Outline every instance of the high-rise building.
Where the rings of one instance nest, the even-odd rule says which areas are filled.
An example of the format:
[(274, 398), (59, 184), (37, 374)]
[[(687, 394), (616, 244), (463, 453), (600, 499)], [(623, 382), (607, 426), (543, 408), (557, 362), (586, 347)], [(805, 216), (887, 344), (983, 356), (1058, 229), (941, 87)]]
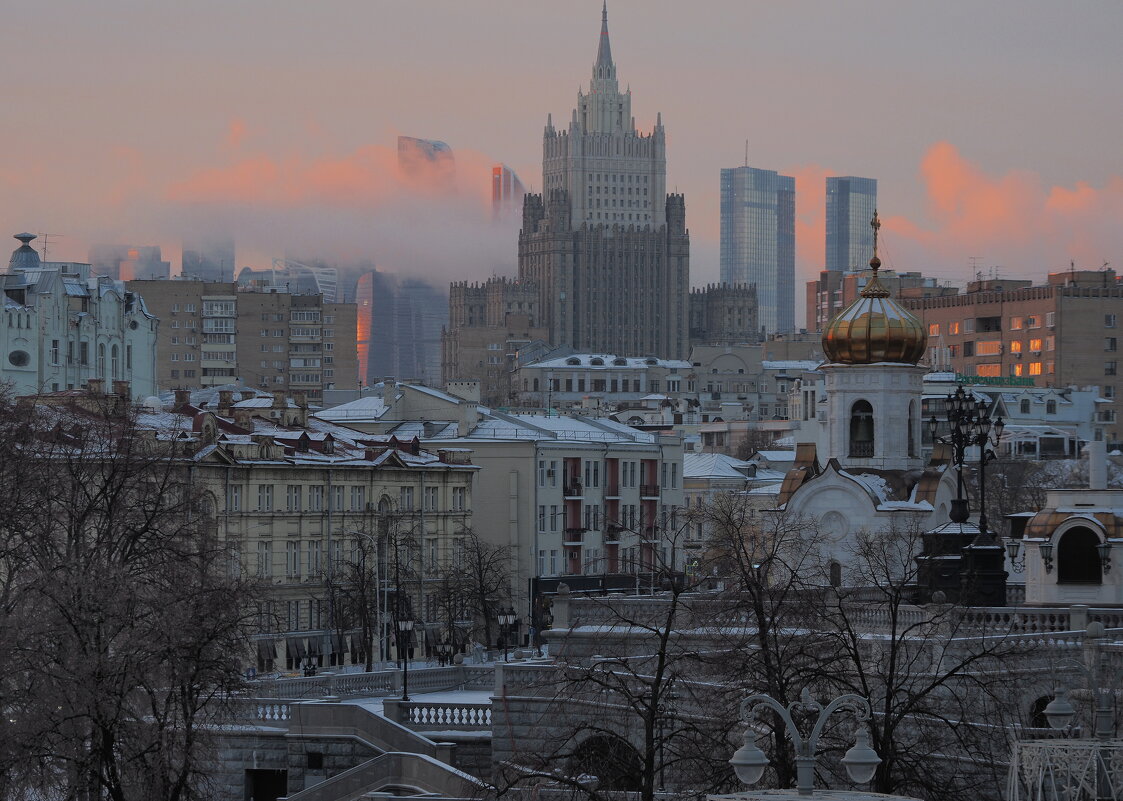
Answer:
[(370, 385), (386, 378), (419, 380), (435, 388), (441, 381), (441, 335), (448, 322), (448, 299), (442, 291), (420, 279), (400, 279), (394, 275), (371, 270), (359, 277), (357, 284), (359, 379), (363, 385)]
[(877, 179), (848, 176), (826, 178), (826, 235), (825, 270), (856, 271), (865, 269), (873, 247), (873, 235), (870, 223), (877, 206)]
[(761, 340), (757, 319), (756, 287), (752, 285), (737, 285), (719, 284), (690, 290), (690, 338), (692, 346), (715, 345), (730, 345), (752, 343)]
[(519, 243), (519, 280), (538, 286), (541, 319), (554, 345), (567, 345), (579, 350), (678, 358), (686, 356), (689, 283), (689, 242), (682, 195), (666, 195), (665, 132), (659, 115), (651, 134), (638, 133), (631, 113), (631, 91), (620, 92), (609, 40), (605, 11), (589, 93), (578, 92), (577, 105), (566, 128), (558, 130), (549, 117), (544, 131), (543, 194), (526, 194)]
[(89, 261), (92, 273), (120, 280), (153, 279), (166, 279), (170, 277), (170, 262), (163, 260), (160, 246), (100, 245), (92, 245), (89, 251)]
[(723, 284), (756, 284), (759, 322), (768, 334), (794, 331), (795, 256), (795, 182), (793, 177), (781, 175), (774, 171), (745, 166), (721, 170), (720, 278)]
[(507, 218), (521, 207), (525, 193), (525, 188), (515, 172), (505, 164), (497, 164), (492, 167), (492, 205), (493, 215), (495, 219)]
[(215, 237), (184, 241), (182, 254), (181, 271), (182, 276), (213, 282), (229, 282), (234, 280), (235, 268), (235, 244), (233, 238), (223, 237)]
[(428, 181), (438, 188), (452, 190), (455, 184), (455, 159), (451, 147), (443, 141), (422, 139), (413, 137), (399, 136), (397, 142), (399, 168), (404, 175), (414, 180)]
[(238, 274), (237, 281), (242, 286), (266, 290), (270, 288), (277, 288), (297, 294), (322, 294), (325, 302), (334, 303), (339, 301), (339, 272), (337, 268), (323, 263), (308, 264), (285, 258), (274, 258), (272, 268), (268, 270), (256, 270), (245, 266)]

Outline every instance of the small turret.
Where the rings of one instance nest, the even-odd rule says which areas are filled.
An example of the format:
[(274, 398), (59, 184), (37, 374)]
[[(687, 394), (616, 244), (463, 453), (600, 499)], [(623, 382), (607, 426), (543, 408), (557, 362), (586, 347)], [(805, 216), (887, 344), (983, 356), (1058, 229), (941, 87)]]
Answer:
[(40, 265), (40, 259), (38, 254), (29, 243), (38, 237), (33, 234), (24, 232), (13, 236), (23, 244), (14, 250), (9, 262), (9, 273), (18, 270), (37, 269)]

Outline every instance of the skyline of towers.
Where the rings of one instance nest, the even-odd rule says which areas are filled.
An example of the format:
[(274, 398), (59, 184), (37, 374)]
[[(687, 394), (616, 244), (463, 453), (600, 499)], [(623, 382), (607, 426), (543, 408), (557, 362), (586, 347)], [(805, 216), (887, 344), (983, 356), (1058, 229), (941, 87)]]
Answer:
[(852, 176), (826, 177), (825, 254), (825, 270), (858, 271), (866, 269), (870, 257), (873, 251), (873, 235), (870, 222), (877, 207), (877, 180)]
[(601, 31), (588, 94), (580, 90), (567, 127), (559, 131), (549, 114), (543, 136), (543, 194), (526, 194), (519, 243), (519, 281), (532, 282), (539, 288), (542, 321), (554, 345), (567, 345), (580, 350), (683, 358), (688, 346), (689, 244), (683, 195), (666, 195), (665, 134), (660, 114), (651, 133), (638, 133), (631, 112), (631, 91), (620, 91), (611, 51), (606, 11), (602, 11)]
[(754, 284), (757, 288), (758, 316), (760, 326), (769, 334), (794, 330), (795, 263), (795, 179), (773, 171), (746, 166), (721, 169), (720, 242), (720, 279), (722, 283), (736, 285)]
[(230, 282), (234, 280), (236, 257), (235, 242), (232, 237), (212, 236), (192, 239), (185, 238), (183, 242), (181, 268), (181, 275), (214, 282)]

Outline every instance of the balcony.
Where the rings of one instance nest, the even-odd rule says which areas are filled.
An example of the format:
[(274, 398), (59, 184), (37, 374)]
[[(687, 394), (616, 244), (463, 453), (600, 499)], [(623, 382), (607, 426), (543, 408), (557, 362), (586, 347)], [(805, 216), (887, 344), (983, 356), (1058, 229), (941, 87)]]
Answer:
[(582, 527), (565, 528), (565, 538), (563, 545), (567, 547), (575, 547), (583, 545), (583, 535), (586, 529)]
[(658, 485), (644, 484), (646, 485), (641, 485), (640, 492), (641, 498), (649, 498), (658, 499), (660, 496), (660, 489)]
[(874, 455), (874, 442), (851, 442), (849, 452), (849, 458), (872, 458)]
[(583, 489), (580, 481), (572, 480), (564, 485), (564, 496), (567, 498), (579, 498), (583, 497)]

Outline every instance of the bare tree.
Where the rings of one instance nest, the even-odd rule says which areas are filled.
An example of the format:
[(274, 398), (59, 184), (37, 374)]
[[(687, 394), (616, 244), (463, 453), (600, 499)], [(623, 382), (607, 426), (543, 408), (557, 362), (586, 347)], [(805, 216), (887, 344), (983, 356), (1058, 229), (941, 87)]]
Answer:
[(453, 569), (460, 579), (459, 585), (463, 592), (463, 602), (469, 615), (483, 627), (484, 643), (492, 643), (492, 623), (496, 616), (500, 605), (510, 596), (511, 588), (511, 551), (509, 547), (491, 543), (483, 539), (473, 529), (466, 529), (459, 534), (458, 553), (454, 555)]
[(218, 712), (216, 700), (240, 685), (254, 585), (243, 577), (236, 557), (218, 537), (214, 499), (199, 491), (192, 468), (190, 440), (138, 428), (132, 411), (107, 400), (103, 406), (38, 407), (0, 402), (0, 468), (12, 482), (14, 501), (0, 517), (0, 574), (5, 582), (0, 624), (10, 639), (0, 671), (4, 726), (0, 748), (0, 793), (6, 797), (180, 801), (204, 796), (209, 757), (207, 726)]

